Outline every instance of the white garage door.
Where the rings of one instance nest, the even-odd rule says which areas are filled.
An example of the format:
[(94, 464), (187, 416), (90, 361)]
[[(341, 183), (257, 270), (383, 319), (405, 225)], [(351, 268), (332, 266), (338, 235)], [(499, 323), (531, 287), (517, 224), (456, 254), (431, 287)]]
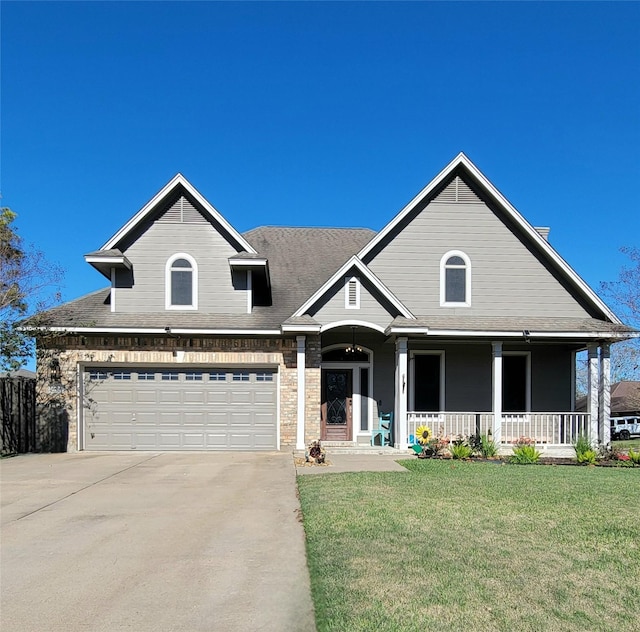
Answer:
[(226, 368), (198, 369), (109, 367), (107, 368), (85, 368), (83, 384), (84, 422), (83, 445), (86, 450), (269, 450), (277, 449), (276, 373), (268, 369), (232, 369)]

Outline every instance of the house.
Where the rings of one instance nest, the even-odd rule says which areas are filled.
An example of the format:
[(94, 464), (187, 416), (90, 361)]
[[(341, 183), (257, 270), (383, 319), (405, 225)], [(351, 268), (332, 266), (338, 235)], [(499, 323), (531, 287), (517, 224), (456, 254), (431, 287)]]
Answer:
[[(109, 286), (48, 312), (48, 336), (39, 346), (39, 371), (68, 410), (68, 450), (264, 450), (302, 448), (314, 439), (369, 445), (380, 413), (393, 413), (393, 444), (401, 449), (411, 443), (419, 424), (450, 435), (487, 432), (503, 446), (526, 434), (547, 445), (569, 445), (579, 432), (588, 432), (594, 442), (608, 440), (609, 344), (634, 335), (547, 242), (548, 229), (534, 229), (464, 154), (458, 155), (378, 233), (365, 229), (262, 227), (241, 234), (180, 174), (175, 177), (98, 250), (84, 257), (106, 280)], [(575, 353), (586, 348), (589, 353), (590, 389), (586, 413), (575, 411)]]
[[(610, 395), (610, 417), (640, 416), (640, 381), (619, 381), (611, 384)], [(586, 411), (588, 404), (588, 398), (585, 396), (578, 398), (576, 406), (577, 411)]]

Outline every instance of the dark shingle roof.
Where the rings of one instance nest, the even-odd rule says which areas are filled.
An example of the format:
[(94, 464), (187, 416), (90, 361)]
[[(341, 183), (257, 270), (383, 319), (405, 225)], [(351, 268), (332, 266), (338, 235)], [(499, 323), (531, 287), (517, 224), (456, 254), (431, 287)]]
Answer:
[(269, 227), (260, 227), (243, 234), (245, 238), (257, 251), (268, 258), (271, 277), (273, 305), (281, 315), (283, 320), (289, 317), (349, 259), (373, 238), (375, 232), (369, 229)]
[(392, 322), (391, 327), (424, 328), (460, 331), (502, 331), (559, 332), (583, 332), (587, 333), (596, 332), (604, 334), (634, 332), (634, 328), (591, 318), (539, 317), (481, 317), (450, 315), (440, 316), (419, 316), (414, 320), (398, 317)]

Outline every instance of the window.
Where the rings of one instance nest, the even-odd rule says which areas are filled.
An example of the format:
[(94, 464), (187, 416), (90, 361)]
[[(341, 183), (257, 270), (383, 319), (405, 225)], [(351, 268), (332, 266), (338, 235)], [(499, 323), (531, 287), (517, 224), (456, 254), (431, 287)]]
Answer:
[(431, 352), (417, 352), (413, 353), (411, 372), (412, 378), (410, 396), (410, 402), (414, 411), (423, 412), (438, 412), (444, 410), (444, 353), (439, 351)]
[(179, 379), (179, 374), (176, 372), (162, 372), (161, 377), (162, 381), (178, 381)]
[(131, 378), (131, 373), (127, 371), (117, 371), (113, 372), (113, 379), (116, 380), (130, 380)]
[(247, 372), (234, 372), (233, 375), (233, 381), (249, 381), (249, 373)]
[(502, 371), (503, 375), (502, 386), (502, 409), (504, 413), (518, 413), (530, 411), (531, 407), (531, 386), (530, 353), (508, 352), (504, 352), (503, 357), (503, 366)]
[(92, 380), (102, 380), (107, 379), (108, 375), (109, 374), (105, 371), (95, 370), (90, 370), (89, 373), (89, 379)]
[(192, 372), (186, 372), (185, 377), (187, 382), (188, 381), (202, 381), (203, 379), (203, 374), (204, 373), (200, 372), (190, 371)]
[(197, 309), (197, 266), (195, 260), (188, 254), (181, 253), (175, 255), (168, 260), (166, 266), (166, 279), (165, 288), (167, 309)]
[(151, 372), (138, 372), (138, 381), (151, 381), (155, 380), (155, 373)]
[(226, 373), (224, 372), (219, 371), (217, 372), (210, 372), (209, 375), (209, 381), (226, 381)]
[(346, 278), (345, 291), (345, 309), (360, 309), (360, 280), (356, 277)]
[(441, 306), (469, 306), (471, 302), (470, 273), (470, 261), (465, 253), (458, 251), (450, 251), (443, 256), (441, 260), (440, 289), (440, 302)]
[(273, 381), (273, 373), (271, 372), (257, 372), (256, 375), (256, 381), (260, 382)]

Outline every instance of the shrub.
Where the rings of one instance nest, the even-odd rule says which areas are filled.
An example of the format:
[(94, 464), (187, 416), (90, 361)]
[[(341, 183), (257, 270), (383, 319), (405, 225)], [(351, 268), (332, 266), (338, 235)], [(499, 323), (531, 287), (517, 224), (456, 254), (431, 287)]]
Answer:
[(517, 445), (513, 447), (513, 453), (510, 458), (510, 462), (516, 464), (530, 464), (538, 462), (541, 453), (536, 450), (534, 445), (527, 444), (523, 445)]
[(577, 453), (577, 462), (581, 464), (585, 464), (592, 465), (596, 463), (598, 455), (596, 451), (592, 449), (588, 449)]
[(484, 434), (480, 436), (480, 451), (483, 457), (485, 458), (496, 457), (498, 449), (494, 441)]
[(453, 442), (450, 448), (451, 455), (453, 459), (467, 459), (471, 457), (473, 453), (473, 449), (465, 443), (457, 442)]
[(573, 446), (576, 454), (577, 463), (595, 463), (597, 457), (597, 453), (592, 448), (589, 440), (587, 436), (583, 434), (579, 434)]
[(445, 435), (440, 434), (437, 436), (432, 436), (424, 447), (423, 451), (426, 455), (431, 456), (438, 456), (448, 447), (449, 443), (449, 437)]
[(639, 449), (636, 453), (633, 449), (629, 449), (628, 456), (631, 462), (635, 465), (640, 465), (640, 451)]

